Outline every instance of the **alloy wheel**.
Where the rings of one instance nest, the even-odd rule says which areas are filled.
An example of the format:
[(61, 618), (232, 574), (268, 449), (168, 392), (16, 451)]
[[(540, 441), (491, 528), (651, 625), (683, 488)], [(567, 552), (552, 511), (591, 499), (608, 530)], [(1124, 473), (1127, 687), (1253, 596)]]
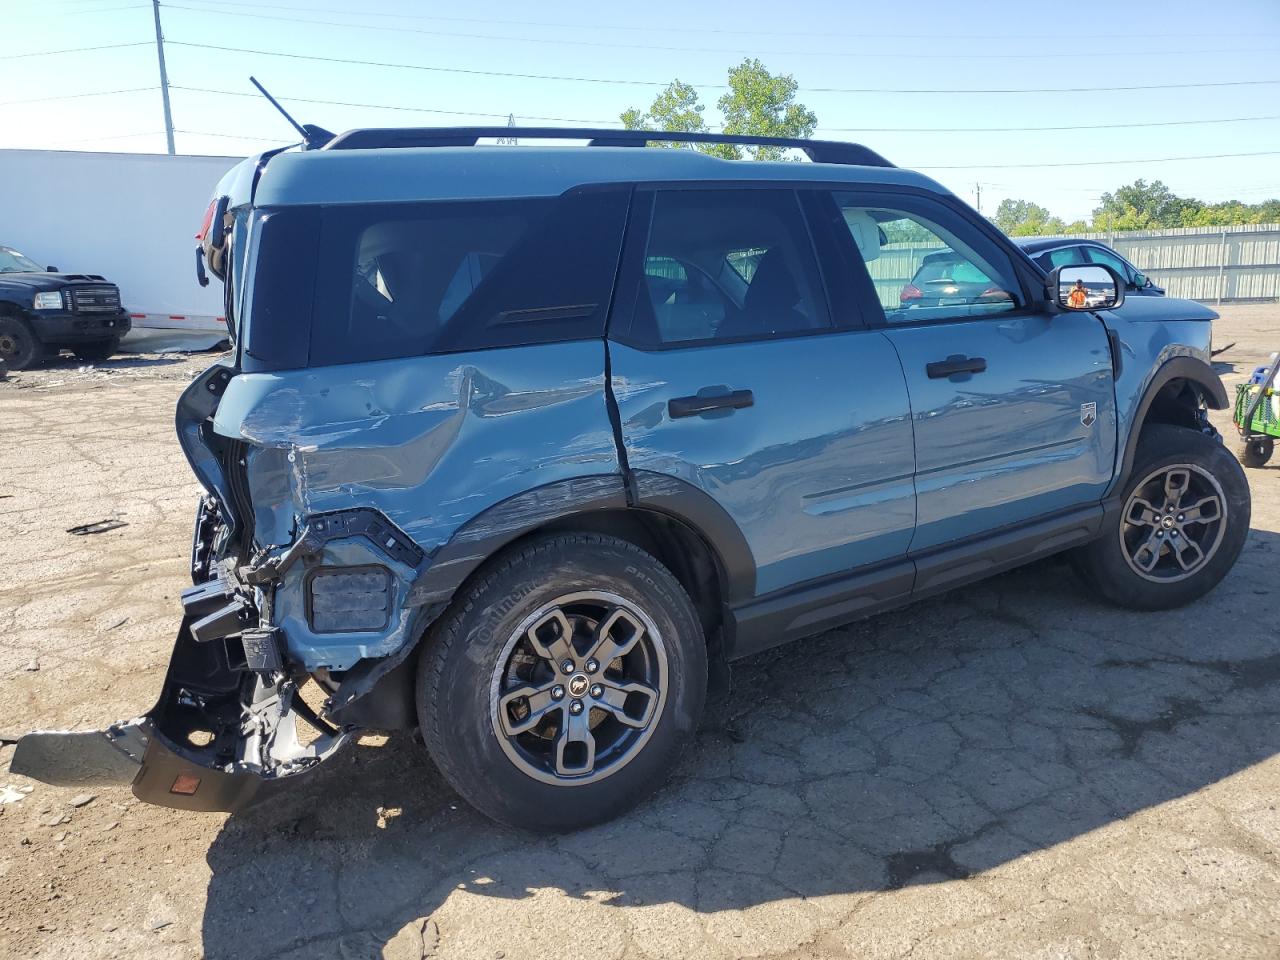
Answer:
[(1176, 582), (1193, 576), (1207, 565), (1216, 553), (1225, 533), (1227, 508), (1225, 495), (1219, 483), (1209, 472), (1194, 464), (1173, 464), (1156, 469), (1137, 485), (1126, 504), (1120, 528), (1121, 549), (1131, 569), (1146, 580), (1162, 583)]
[(505, 754), (522, 772), (542, 782), (568, 786), (595, 782), (621, 769), (643, 749), (659, 719), (666, 696), (668, 663), (662, 636), (650, 617), (631, 601), (609, 592), (587, 591), (565, 595), (540, 607), (519, 625), (506, 642), (496, 664), (489, 691), (493, 729)]

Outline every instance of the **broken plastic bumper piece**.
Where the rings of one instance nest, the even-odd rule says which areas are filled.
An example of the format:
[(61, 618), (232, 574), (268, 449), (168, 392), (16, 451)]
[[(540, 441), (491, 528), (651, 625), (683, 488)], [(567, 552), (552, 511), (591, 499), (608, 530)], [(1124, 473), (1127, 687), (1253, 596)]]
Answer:
[[(77, 786), (93, 783), (130, 782), (137, 798), (158, 805), (198, 811), (236, 811), (264, 795), (274, 784), (308, 772), (347, 743), (353, 734), (328, 725), (301, 699), (295, 683), (280, 671), (280, 646), (276, 631), (249, 625), (232, 593), (216, 581), (191, 588), (184, 596), (185, 611), (159, 701), (144, 717), (90, 732), (34, 732), (19, 739), (10, 771), (55, 785)], [(316, 735), (305, 744), (298, 738), (298, 720)]]

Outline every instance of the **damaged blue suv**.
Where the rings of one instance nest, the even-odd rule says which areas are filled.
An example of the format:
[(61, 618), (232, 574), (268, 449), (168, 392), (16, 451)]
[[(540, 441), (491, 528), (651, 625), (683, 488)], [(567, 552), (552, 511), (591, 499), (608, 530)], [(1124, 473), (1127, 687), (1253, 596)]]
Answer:
[[(1146, 611), (1184, 605), (1214, 587), (1236, 560), (1249, 528), (1250, 498), (1244, 475), (1205, 417), (1229, 401), (1209, 362), (1212, 311), (1173, 297), (1124, 300), (1124, 284), (1106, 265), (1066, 265), (1047, 274), (987, 221), (938, 184), (855, 144), (626, 131), (514, 130), (523, 139), (591, 139), (589, 146), (478, 147), (511, 129), (357, 129), (244, 161), (220, 182), (202, 234), (199, 262), (223, 282), (235, 353), (196, 379), (177, 405), (178, 439), (203, 487), (181, 627), (158, 704), (144, 716), (99, 732), (30, 734), (19, 743), (12, 769), (58, 783), (127, 777), (142, 800), (192, 810), (232, 810), (313, 769), (366, 729), (419, 728), (444, 777), (473, 805), (497, 820), (533, 829), (566, 830), (615, 816), (657, 787), (696, 728), (709, 686), (726, 683), (725, 662), (1066, 550), (1093, 595)], [(656, 140), (778, 145), (807, 153), (810, 163), (724, 161), (696, 151), (636, 149)], [(922, 292), (914, 281), (927, 257), (947, 264)]]

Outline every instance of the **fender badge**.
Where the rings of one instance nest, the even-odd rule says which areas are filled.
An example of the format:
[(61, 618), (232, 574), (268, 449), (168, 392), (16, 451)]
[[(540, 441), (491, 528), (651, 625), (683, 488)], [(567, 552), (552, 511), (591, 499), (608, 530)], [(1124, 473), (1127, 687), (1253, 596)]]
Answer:
[(1096, 412), (1096, 402), (1090, 402), (1080, 404), (1080, 422), (1087, 427), (1091, 427), (1095, 422), (1097, 417)]

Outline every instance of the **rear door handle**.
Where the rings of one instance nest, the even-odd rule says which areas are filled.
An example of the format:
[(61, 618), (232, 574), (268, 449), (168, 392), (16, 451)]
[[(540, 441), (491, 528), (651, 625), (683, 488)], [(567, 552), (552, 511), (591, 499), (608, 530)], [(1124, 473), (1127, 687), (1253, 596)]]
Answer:
[(951, 355), (946, 360), (927, 363), (926, 368), (928, 377), (932, 379), (940, 379), (963, 373), (980, 373), (985, 371), (987, 366), (985, 358), (979, 357), (968, 357), (961, 355)]
[(736, 390), (726, 394), (707, 396), (690, 396), (670, 399), (668, 405), (669, 414), (672, 419), (683, 418), (721, 409), (740, 409), (753, 406), (754, 398), (751, 390)]

